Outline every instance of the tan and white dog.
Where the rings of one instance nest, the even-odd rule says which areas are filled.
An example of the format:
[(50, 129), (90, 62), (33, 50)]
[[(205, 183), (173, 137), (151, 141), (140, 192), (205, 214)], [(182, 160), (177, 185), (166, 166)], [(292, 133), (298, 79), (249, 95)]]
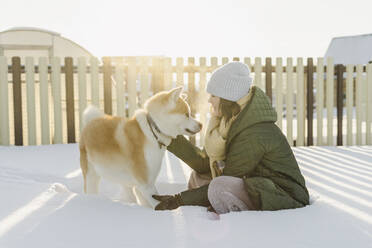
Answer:
[(90, 194), (98, 194), (100, 178), (119, 184), (122, 188), (121, 200), (125, 202), (137, 202), (134, 189), (138, 198), (138, 204), (154, 207), (158, 202), (151, 196), (158, 193), (155, 187), (155, 181), (159, 173), (166, 148), (177, 135), (193, 135), (201, 130), (202, 124), (190, 117), (190, 108), (181, 94), (182, 87), (168, 91), (164, 91), (154, 95), (145, 102), (144, 109), (137, 110), (132, 119), (104, 115), (102, 111), (92, 106), (88, 107), (84, 112), (83, 116), (84, 128), (82, 132), (79, 146), (80, 150), (80, 163), (84, 180), (84, 192)]

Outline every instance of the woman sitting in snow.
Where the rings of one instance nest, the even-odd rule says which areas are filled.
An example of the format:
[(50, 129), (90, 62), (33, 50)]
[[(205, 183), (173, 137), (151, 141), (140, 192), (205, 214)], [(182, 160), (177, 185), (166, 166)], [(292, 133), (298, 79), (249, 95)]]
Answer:
[(204, 151), (193, 145), (184, 136), (177, 136), (167, 149), (181, 159), (193, 169), (189, 182), (189, 190), (180, 193), (173, 196), (165, 195), (153, 195), (160, 202), (155, 209), (160, 210), (172, 210), (184, 205), (210, 206), (219, 214), (235, 211), (250, 210), (277, 210), (303, 207), (309, 204), (309, 195), (302, 175), (290, 146), (281, 131), (275, 124), (277, 117), (276, 111), (271, 105), (270, 100), (260, 88), (251, 85), (252, 81), (249, 69), (245, 64), (238, 62), (231, 62), (214, 71), (207, 85), (207, 91), (210, 95), (209, 101), (212, 106), (211, 117), (206, 131)]

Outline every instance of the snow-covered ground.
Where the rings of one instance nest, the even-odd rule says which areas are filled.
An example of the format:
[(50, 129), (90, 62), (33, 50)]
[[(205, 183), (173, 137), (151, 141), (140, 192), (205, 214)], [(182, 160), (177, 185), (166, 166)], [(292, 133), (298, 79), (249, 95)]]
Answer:
[[(138, 247), (235, 247), (284, 247), (289, 248), (314, 247), (346, 247), (372, 247), (372, 147), (312, 147), (294, 148), (295, 153), (311, 194), (311, 205), (300, 209), (269, 212), (257, 211), (229, 213), (216, 218), (201, 207), (182, 207), (173, 211), (156, 211), (135, 205), (125, 205), (117, 201), (118, 187), (107, 182), (102, 182), (102, 193), (98, 196), (82, 195), (82, 178), (79, 168), (79, 153), (76, 145), (66, 145), (35, 146), (23, 147), (0, 147), (0, 248), (22, 248), (65, 247), (69, 248)], [(171, 154), (167, 152), (157, 184), (159, 192), (164, 194), (176, 193), (185, 189), (190, 169)]]

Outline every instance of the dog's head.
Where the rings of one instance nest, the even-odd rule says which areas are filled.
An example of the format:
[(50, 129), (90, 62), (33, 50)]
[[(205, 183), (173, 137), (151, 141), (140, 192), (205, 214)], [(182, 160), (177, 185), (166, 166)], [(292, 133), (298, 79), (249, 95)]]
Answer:
[(193, 135), (201, 131), (202, 124), (191, 117), (190, 108), (186, 101), (185, 102), (186, 97), (182, 92), (182, 86), (168, 91), (159, 92), (147, 100), (145, 104), (145, 108), (150, 115), (163, 133), (170, 136), (174, 138), (179, 135)]

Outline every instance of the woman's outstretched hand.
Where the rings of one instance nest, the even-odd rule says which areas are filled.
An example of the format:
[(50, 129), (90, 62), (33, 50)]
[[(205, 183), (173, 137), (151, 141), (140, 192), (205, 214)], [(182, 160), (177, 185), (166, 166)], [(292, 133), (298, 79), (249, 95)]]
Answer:
[(175, 194), (177, 195), (152, 195), (152, 197), (160, 202), (156, 207), (155, 205), (155, 210), (172, 210), (177, 208), (182, 205), (182, 200), (180, 194)]

